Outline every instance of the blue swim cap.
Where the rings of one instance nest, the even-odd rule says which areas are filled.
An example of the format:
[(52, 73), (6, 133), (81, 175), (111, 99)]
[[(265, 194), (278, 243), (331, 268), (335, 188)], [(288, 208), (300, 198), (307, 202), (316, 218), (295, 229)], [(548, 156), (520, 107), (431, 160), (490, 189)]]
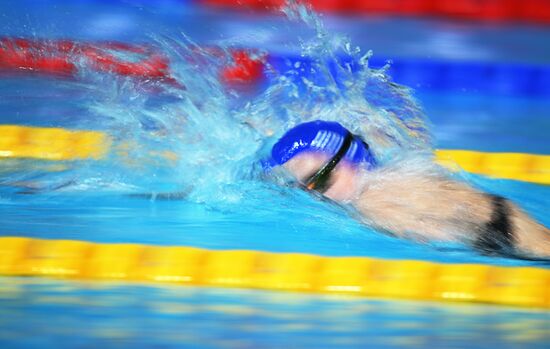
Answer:
[[(264, 161), (264, 168), (269, 168), (284, 164), (295, 156), (305, 151), (321, 151), (333, 157), (340, 148), (349, 132), (347, 129), (337, 122), (333, 122), (317, 120), (298, 125), (285, 133), (272, 147), (271, 158)], [(354, 135), (350, 146), (343, 159), (353, 164), (362, 165), (369, 169), (371, 169), (376, 166), (376, 161), (368, 145), (358, 136)]]

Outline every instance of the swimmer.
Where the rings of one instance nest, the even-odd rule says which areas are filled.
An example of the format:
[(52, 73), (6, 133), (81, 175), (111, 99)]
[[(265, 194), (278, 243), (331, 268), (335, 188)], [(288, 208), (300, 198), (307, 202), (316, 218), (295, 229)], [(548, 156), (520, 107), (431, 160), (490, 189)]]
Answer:
[(537, 259), (550, 257), (550, 230), (535, 221), (513, 203), (503, 197), (481, 192), (461, 182), (451, 179), (433, 164), (427, 166), (379, 165), (367, 143), (359, 136), (355, 135), (337, 122), (313, 121), (298, 125), (284, 134), (273, 146), (270, 158), (264, 161), (264, 168), (285, 168), (304, 190), (316, 192), (338, 203), (349, 205), (358, 211), (363, 221), (377, 229), (398, 237), (404, 237), (422, 241), (456, 241), (465, 242), (484, 254), (516, 256), (522, 258)]

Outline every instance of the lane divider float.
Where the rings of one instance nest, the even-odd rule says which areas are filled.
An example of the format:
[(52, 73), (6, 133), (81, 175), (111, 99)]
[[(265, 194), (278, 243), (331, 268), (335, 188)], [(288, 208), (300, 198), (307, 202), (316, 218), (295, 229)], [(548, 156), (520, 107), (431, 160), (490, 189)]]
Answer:
[(32, 127), (12, 125), (0, 125), (0, 159), (5, 158), (28, 158), (46, 160), (74, 160), (93, 159), (98, 160), (104, 158), (110, 149), (111, 139), (107, 134), (97, 131), (71, 130), (55, 128)]
[[(112, 73), (121, 76), (149, 79), (162, 80), (169, 82), (175, 82), (170, 75), (168, 58), (151, 47), (144, 45), (134, 45), (117, 42), (108, 42), (90, 43), (67, 40), (50, 40), (15, 38), (4, 37), (0, 39), (0, 71), (20, 74), (31, 73), (47, 74), (62, 77), (70, 77), (75, 75), (78, 71), (79, 62), (86, 64), (95, 71)], [(220, 74), (223, 81), (228, 83), (253, 82), (260, 80), (263, 75), (263, 67), (262, 56), (252, 52), (255, 50), (233, 49), (229, 51), (233, 63), (223, 68)], [(221, 56), (224, 51), (206, 48), (205, 50), (215, 52)]]
[(295, 253), (273, 253), (245, 250), (209, 250), (191, 247), (165, 247), (136, 244), (109, 244), (67, 240), (44, 240), (20, 237), (0, 237), (0, 275), (11, 276), (40, 276), (84, 280), (112, 280), (223, 287), (230, 287), (307, 292), (352, 294), (359, 296), (486, 303), (543, 308), (550, 308), (550, 270), (532, 267), (505, 267), (475, 264), (446, 264), (409, 260), (390, 260), (362, 257), (332, 257)]
[[(117, 42), (87, 43), (68, 40), (50, 40), (11, 38), (0, 38), (0, 71), (21, 74), (34, 73), (49, 74), (60, 77), (73, 77), (78, 71), (78, 62), (87, 62), (89, 67), (98, 71), (136, 78), (160, 80), (170, 83), (176, 83), (170, 73), (170, 61), (151, 47), (140, 45), (133, 45)], [(469, 90), (504, 95), (550, 96), (550, 68), (543, 65), (512, 63), (446, 61), (433, 59), (427, 60), (411, 58), (393, 58), (389, 73), (395, 82), (422, 90), (459, 91)], [(260, 53), (252, 49), (232, 49), (226, 52), (218, 48), (206, 47), (204, 51), (220, 58), (227, 54), (231, 56), (230, 62), (220, 70), (220, 80), (227, 84), (253, 84), (282, 75), (298, 83), (302, 83), (302, 77), (317, 80), (310, 58), (295, 55), (272, 53)], [(334, 62), (328, 62), (329, 66), (339, 64), (342, 68), (351, 67), (354, 71), (361, 68), (353, 57), (341, 56)], [(369, 67), (383, 67), (387, 62), (386, 58), (375, 56), (369, 59)]]
[(144, 46), (132, 45), (117, 42), (99, 43), (86, 43), (67, 40), (49, 40), (10, 38), (0, 38), (0, 70), (23, 73), (28, 72), (51, 74), (61, 76), (72, 76), (78, 71), (77, 62), (84, 61), (97, 71), (114, 73), (119, 75), (158, 79), (168, 77), (168, 62), (165, 57)]
[[(335, 0), (305, 0), (301, 2), (310, 4), (317, 11), (356, 14), (376, 14), (406, 16), (433, 16), (462, 19), (485, 21), (519, 21), (543, 24), (550, 24), (550, 3), (546, 0), (431, 0), (393, 0), (389, 1), (373, 0), (351, 0), (347, 1)], [(284, 0), (198, 0), (205, 5), (236, 8), (249, 8), (261, 11), (270, 11), (282, 9), (288, 1)]]
[(436, 150), (435, 155), (437, 162), (451, 169), (459, 167), (459, 168), (468, 172), (497, 178), (508, 179), (550, 185), (550, 155), (543, 155), (519, 153), (493, 153), (464, 150)]

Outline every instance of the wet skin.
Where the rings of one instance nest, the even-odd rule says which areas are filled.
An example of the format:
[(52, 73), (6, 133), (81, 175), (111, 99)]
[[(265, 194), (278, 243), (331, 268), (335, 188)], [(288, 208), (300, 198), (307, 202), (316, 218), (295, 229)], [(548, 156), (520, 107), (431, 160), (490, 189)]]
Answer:
[[(469, 186), (465, 183), (452, 180), (434, 166), (410, 168), (403, 166), (385, 166), (372, 171), (365, 171), (342, 160), (331, 173), (328, 187), (322, 194), (326, 197), (340, 203), (352, 205), (362, 216), (367, 224), (396, 236), (410, 238), (421, 241), (460, 241), (472, 244), (487, 230), (487, 225), (492, 219), (494, 207), (490, 196)], [(514, 231), (514, 254), (521, 256), (546, 258), (550, 256), (550, 231), (530, 217), (513, 203), (506, 201), (509, 208), (509, 219)], [(304, 152), (296, 156), (283, 165), (290, 174), (303, 184), (330, 160), (330, 156), (320, 152)]]

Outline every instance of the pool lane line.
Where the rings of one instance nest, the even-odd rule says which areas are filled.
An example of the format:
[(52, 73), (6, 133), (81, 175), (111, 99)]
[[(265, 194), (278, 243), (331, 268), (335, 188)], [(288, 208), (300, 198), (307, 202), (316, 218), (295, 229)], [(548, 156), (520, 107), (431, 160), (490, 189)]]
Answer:
[[(58, 128), (49, 128), (8, 125), (0, 125), (0, 159), (5, 158), (17, 159), (24, 158), (63, 161), (90, 159), (98, 160), (103, 158), (109, 153), (112, 142), (111, 137), (105, 133), (97, 131), (70, 130)], [(452, 169), (463, 170), (473, 173), (492, 177), (523, 181), (541, 184), (550, 184), (550, 155), (542, 155), (518, 153), (493, 153), (463, 150), (435, 150), (435, 158), (439, 163)], [(173, 160), (178, 157), (174, 154), (165, 153), (151, 155)], [(121, 145), (118, 150), (124, 155), (124, 147)]]
[[(397, 1), (363, 0), (337, 1), (317, 0), (311, 0), (307, 2), (314, 10), (323, 12), (357, 16), (358, 14), (371, 15), (426, 17), (439, 17), (464, 20), (474, 20), (487, 22), (512, 23), (519, 22), (545, 24), (550, 24), (550, 3), (546, 1), (531, 0), (515, 1), (502, 1), (480, 0), (473, 2), (469, 0), (447, 0), (433, 1), (419, 0)], [(245, 10), (252, 9), (261, 12), (279, 12), (286, 5), (286, 1), (280, 0), (194, 0), (207, 6)]]
[[(0, 77), (7, 72), (9, 76), (13, 74), (44, 74), (59, 77), (73, 77), (78, 74), (79, 68), (75, 61), (88, 62), (88, 68), (101, 72), (147, 80), (161, 81), (167, 84), (179, 85), (170, 72), (170, 60), (153, 46), (113, 42), (89, 42), (69, 40), (9, 37), (0, 37)], [(427, 59), (408, 57), (392, 57), (389, 72), (393, 81), (408, 86), (414, 86), (418, 90), (448, 91), (461, 92), (467, 90), (500, 95), (509, 95), (532, 96), (544, 98), (550, 96), (550, 69), (549, 65), (508, 62), (456, 61), (440, 59)], [(325, 85), (326, 77), (319, 73), (312, 58), (294, 54), (275, 52), (266, 53), (261, 50), (250, 48), (232, 48), (227, 52), (219, 47), (205, 46), (200, 50), (222, 61), (229, 59), (225, 66), (220, 69), (220, 80), (229, 85), (256, 84), (266, 81), (277, 81), (282, 75), (301, 88), (307, 88), (304, 79)], [(364, 68), (357, 58), (349, 55), (342, 54), (326, 62), (331, 73), (329, 80), (334, 80), (339, 86), (342, 82), (338, 71), (358, 72)], [(369, 68), (380, 68), (387, 65), (389, 57), (372, 56), (369, 60)], [(132, 55), (134, 59), (128, 60), (120, 57)]]
[(495, 178), (508, 179), (541, 184), (550, 185), (550, 155), (543, 155), (519, 153), (498, 153), (482, 152), (466, 150), (435, 150), (435, 157), (437, 162), (451, 169), (463, 170), (469, 172)]
[(245, 288), (256, 289), (354, 295), (358, 296), (440, 301), (473, 302), (541, 308), (550, 308), (550, 270), (536, 267), (506, 267), (477, 264), (447, 264), (413, 260), (388, 260), (365, 257), (329, 257), (297, 253), (275, 253), (246, 250), (212, 250), (190, 247), (169, 247), (122, 243), (97, 243), (67, 240), (47, 240), (19, 237), (0, 237), (0, 276), (38, 276), (78, 280), (165, 283), (183, 285)]
[[(76, 41), (67, 39), (47, 39), (12, 37), (0, 37), (0, 73), (19, 74), (43, 74), (55, 76), (59, 78), (76, 76), (80, 68), (78, 63), (86, 62), (89, 68), (99, 72), (109, 73), (121, 76), (157, 81), (178, 85), (177, 81), (170, 74), (170, 63), (168, 57), (152, 46), (109, 41), (95, 42)], [(257, 57), (256, 49), (243, 49), (233, 48), (228, 50), (232, 63), (222, 68), (219, 76), (224, 83), (252, 83), (261, 80), (264, 72), (263, 58)], [(226, 56), (226, 50), (218, 47), (208, 46), (200, 48), (205, 52), (222, 59)]]
[(93, 159), (98, 160), (104, 157), (107, 153), (111, 143), (111, 139), (107, 134), (97, 131), (73, 130), (58, 128), (33, 127), (13, 125), (0, 125), (0, 158), (28, 158), (46, 160), (72, 160)]
[[(78, 61), (85, 61), (89, 63), (91, 68), (101, 72), (110, 72), (121, 76), (138, 77), (148, 79), (163, 79), (168, 78), (168, 59), (148, 47), (117, 42), (82, 42), (64, 39), (60, 40), (31, 39), (15, 37), (0, 37), (0, 67), (1, 71), (24, 73), (39, 73), (52, 74), (59, 77), (66, 77), (73, 76), (78, 72)], [(129, 60), (121, 58), (130, 55), (134, 58)]]

